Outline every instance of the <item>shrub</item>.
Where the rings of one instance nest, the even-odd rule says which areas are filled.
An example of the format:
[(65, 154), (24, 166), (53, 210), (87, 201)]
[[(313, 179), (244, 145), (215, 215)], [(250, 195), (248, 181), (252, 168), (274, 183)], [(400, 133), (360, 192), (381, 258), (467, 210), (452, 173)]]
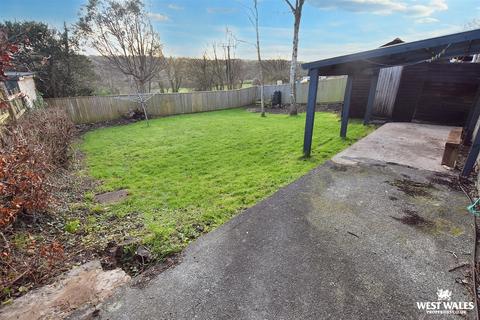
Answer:
[(41, 108), (29, 112), (16, 123), (10, 130), (17, 140), (22, 139), (30, 145), (34, 144), (44, 155), (46, 160), (52, 169), (60, 167), (64, 167), (68, 164), (69, 152), (69, 146), (71, 141), (75, 135), (75, 127), (73, 123), (69, 118), (65, 111), (57, 108)]
[(12, 124), (6, 129), (6, 133), (3, 138), (3, 144), (0, 151), (0, 228), (12, 223), (20, 213), (33, 214), (40, 212), (44, 212), (47, 208), (51, 199), (52, 184), (47, 183), (50, 174), (58, 168), (66, 166), (68, 162), (69, 144), (74, 135), (75, 128), (64, 111), (56, 109), (38, 109), (28, 113), (16, 123)]
[(27, 145), (19, 141), (12, 146), (3, 150), (0, 154), (0, 227), (4, 227), (14, 221), (17, 215), (21, 213), (32, 213), (46, 209), (48, 204), (48, 188), (45, 183), (45, 174), (46, 168), (44, 160)]

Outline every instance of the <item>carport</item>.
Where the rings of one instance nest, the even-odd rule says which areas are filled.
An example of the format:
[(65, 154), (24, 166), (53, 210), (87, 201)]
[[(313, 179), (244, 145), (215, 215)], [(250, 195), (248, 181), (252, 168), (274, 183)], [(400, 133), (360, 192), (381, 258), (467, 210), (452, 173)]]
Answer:
[[(310, 156), (311, 150), (318, 82), (319, 76), (329, 76), (348, 75), (341, 117), (340, 137), (346, 138), (352, 100), (352, 88), (357, 77), (370, 76), (370, 83), (367, 103), (364, 114), (364, 123), (367, 124), (370, 120), (372, 112), (380, 70), (384, 68), (399, 66), (410, 66), (433, 63), (441, 61), (448, 64), (448, 59), (480, 53), (480, 29), (407, 43), (397, 44), (368, 51), (311, 62), (301, 66), (308, 71), (310, 78), (303, 151), (305, 156)], [(464, 130), (463, 140), (468, 143), (470, 139), (474, 135), (472, 144), (462, 175), (467, 175), (471, 172), (480, 151), (480, 130), (474, 131), (480, 115), (480, 76), (473, 78), (477, 87), (477, 91), (467, 117), (463, 124)]]

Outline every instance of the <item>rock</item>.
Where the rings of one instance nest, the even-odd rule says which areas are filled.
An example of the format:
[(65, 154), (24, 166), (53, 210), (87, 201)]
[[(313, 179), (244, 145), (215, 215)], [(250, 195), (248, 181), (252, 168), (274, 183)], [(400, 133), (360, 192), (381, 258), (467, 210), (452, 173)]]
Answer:
[(4, 307), (0, 312), (0, 318), (3, 320), (24, 320), (51, 319), (62, 319), (68, 316), (74, 311), (79, 309), (90, 310), (94, 311), (99, 304), (113, 294), (114, 289), (128, 282), (131, 278), (122, 269), (117, 269), (106, 271), (102, 270), (101, 266), (99, 261), (92, 261), (74, 269), (63, 275), (53, 284), (36, 289), (17, 299), (10, 305)]
[(138, 246), (136, 250), (135, 255), (137, 258), (138, 259), (143, 262), (146, 262), (152, 259), (152, 255), (151, 253), (145, 246), (141, 245), (139, 246)]
[(128, 191), (124, 189), (120, 190), (114, 191), (95, 195), (95, 197), (94, 198), (96, 202), (103, 204), (109, 204), (118, 202), (122, 200), (128, 196)]

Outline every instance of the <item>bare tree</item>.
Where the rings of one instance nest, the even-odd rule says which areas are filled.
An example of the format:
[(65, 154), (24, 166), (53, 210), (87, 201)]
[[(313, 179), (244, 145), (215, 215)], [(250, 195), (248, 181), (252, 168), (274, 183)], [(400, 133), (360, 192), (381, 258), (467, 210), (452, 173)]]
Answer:
[(218, 59), (217, 50), (217, 44), (214, 42), (212, 45), (213, 54), (214, 56), (213, 65), (213, 69), (214, 81), (216, 90), (224, 90), (224, 80), (225, 74), (223, 64), (219, 58)]
[(226, 36), (226, 41), (222, 46), (224, 50), (224, 55), (226, 82), (226, 87), (230, 90), (235, 88), (235, 68), (234, 64), (235, 56), (235, 50), (237, 46), (237, 40), (234, 34), (227, 28), (225, 36)]
[(168, 79), (170, 86), (172, 92), (178, 92), (182, 84), (185, 74), (184, 61), (180, 58), (171, 57), (165, 60), (166, 65), (165, 68)]
[(144, 9), (144, 3), (140, 0), (89, 0), (88, 4), (82, 9), (82, 13), (77, 26), (77, 32), (91, 47), (95, 49), (113, 65), (124, 74), (133, 78), (137, 87), (138, 92), (146, 92), (148, 84), (158, 72), (161, 66), (162, 48), (158, 34), (154, 31), (151, 23)]
[[(474, 18), (466, 23), (464, 26), (464, 30), (468, 31), (469, 30), (474, 30), (480, 28), (480, 19), (478, 18)], [(474, 54), (471, 61), (474, 63), (480, 63), (480, 54)]]
[(464, 25), (464, 29), (467, 30), (472, 30), (480, 28), (480, 20), (479, 18), (475, 18), (469, 21)]
[(295, 4), (294, 6), (290, 0), (284, 0), (289, 7), (294, 17), (294, 27), (293, 42), (292, 55), (290, 69), (290, 80), (291, 97), (289, 115), (295, 115), (299, 112), (297, 110), (296, 99), (296, 83), (297, 65), (298, 45), (299, 41), (298, 36), (300, 25), (301, 20), (302, 10), (305, 0), (295, 0)]
[(213, 80), (214, 78), (212, 69), (212, 62), (209, 58), (206, 52), (204, 52), (203, 56), (200, 58), (191, 59), (190, 62), (188, 74), (191, 80), (194, 85), (196, 90), (201, 91), (207, 91), (212, 90), (213, 85)]
[(258, 70), (260, 88), (261, 104), (261, 116), (265, 118), (265, 113), (264, 90), (264, 75), (262, 62), (261, 55), (260, 43), (259, 26), (258, 2), (258, 0), (253, 0), (253, 8), (249, 8), (250, 12), (249, 16), (248, 16), (251, 23), (255, 29), (256, 35), (256, 40), (255, 47), (257, 52)]
[(245, 80), (245, 64), (243, 60), (234, 58), (236, 59), (230, 59), (230, 70), (231, 88), (234, 89), (238, 88), (242, 88), (244, 80)]
[(262, 62), (264, 73), (264, 77), (265, 81), (272, 83), (276, 83), (274, 82), (280, 80), (286, 83), (289, 81), (289, 77), (290, 61), (282, 59), (270, 59), (264, 60)]

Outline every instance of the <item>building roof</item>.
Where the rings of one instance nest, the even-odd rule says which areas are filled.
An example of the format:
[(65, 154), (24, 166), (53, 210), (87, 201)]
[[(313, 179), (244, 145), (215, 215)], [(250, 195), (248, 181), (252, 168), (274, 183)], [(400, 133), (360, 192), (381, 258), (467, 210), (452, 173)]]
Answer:
[(480, 53), (480, 29), (469, 31), (438, 37), (411, 42), (395, 44), (367, 51), (306, 63), (301, 66), (305, 69), (318, 69), (320, 75), (347, 75), (372, 72), (381, 68), (393, 66), (414, 64), (417, 63), (436, 60), (440, 58), (451, 58), (457, 56), (463, 56), (471, 54)]
[(33, 72), (24, 72), (10, 71), (6, 71), (5, 74), (7, 77), (7, 81), (12, 81), (20, 80), (20, 78), (25, 77), (34, 76), (35, 73)]
[(404, 43), (406, 42), (401, 39), (397, 37), (393, 40), (379, 47), (385, 47), (398, 44)]

